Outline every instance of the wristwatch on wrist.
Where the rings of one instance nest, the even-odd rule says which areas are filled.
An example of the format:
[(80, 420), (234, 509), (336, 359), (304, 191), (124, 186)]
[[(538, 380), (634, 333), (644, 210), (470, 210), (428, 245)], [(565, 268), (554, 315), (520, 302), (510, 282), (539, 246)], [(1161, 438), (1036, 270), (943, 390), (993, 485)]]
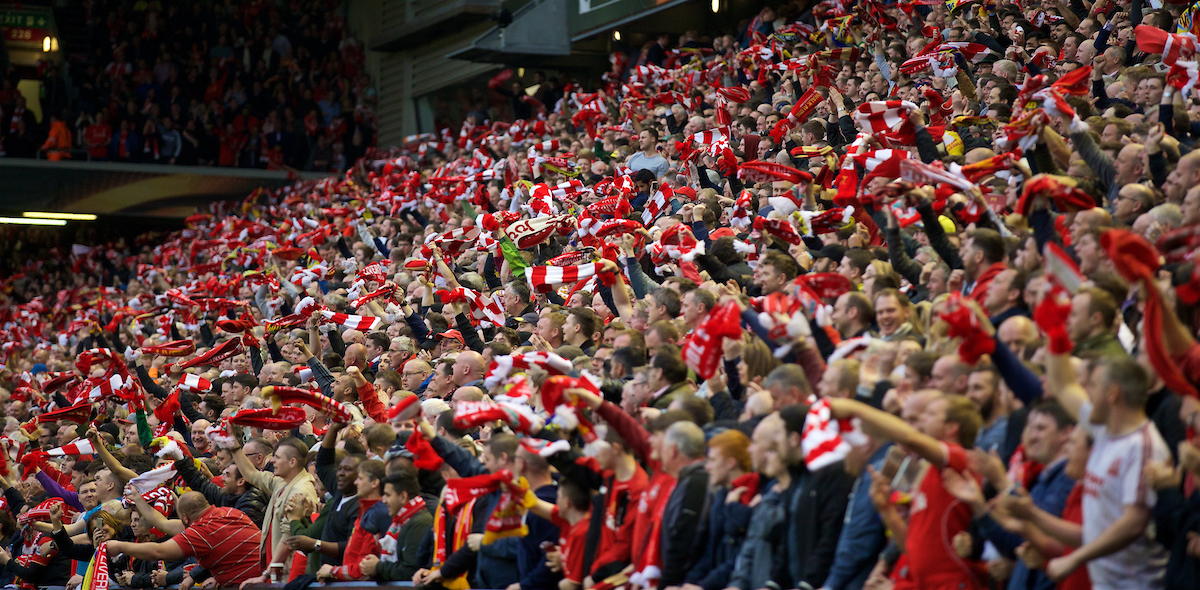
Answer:
[(314, 551), (318, 553), (320, 553), (321, 552), (322, 542), (321, 540), (316, 540), (314, 546)]

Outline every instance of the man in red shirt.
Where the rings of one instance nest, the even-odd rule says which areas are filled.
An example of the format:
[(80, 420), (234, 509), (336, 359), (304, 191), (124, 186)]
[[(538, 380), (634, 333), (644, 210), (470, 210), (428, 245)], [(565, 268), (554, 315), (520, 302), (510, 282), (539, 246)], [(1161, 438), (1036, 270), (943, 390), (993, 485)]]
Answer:
[(216, 579), (218, 587), (237, 586), (260, 573), (258, 547), (261, 531), (244, 513), (237, 509), (211, 506), (201, 493), (192, 491), (182, 495), (177, 502), (176, 509), (186, 529), (169, 540), (158, 543), (144, 543), (109, 541), (107, 547), (110, 555), (124, 554), (135, 559), (151, 561), (174, 560), (192, 557)]
[(919, 588), (923, 590), (958, 590), (981, 589), (986, 587), (978, 574), (986, 572), (977, 561), (960, 558), (954, 550), (952, 540), (956, 534), (967, 529), (973, 517), (971, 509), (946, 491), (943, 482), (943, 469), (950, 469), (975, 477), (968, 469), (965, 447), (972, 446), (983, 420), (972, 402), (964, 396), (943, 395), (930, 401), (916, 429), (899, 418), (858, 401), (847, 399), (829, 399), (834, 418), (860, 418), (865, 429), (874, 432), (881, 439), (894, 441), (931, 464), (913, 496), (907, 531), (893, 531), (905, 539), (906, 566), (896, 577), (896, 588)]
[[(595, 462), (583, 461), (575, 453), (560, 453), (551, 457), (551, 463), (565, 476), (593, 489), (604, 489), (603, 499), (604, 513), (602, 522), (592, 524), (600, 529), (599, 542), (595, 548), (589, 575), (595, 583), (623, 570), (630, 563), (636, 510), (650, 479), (634, 457), (632, 447), (611, 427), (607, 432), (604, 445), (598, 448)], [(597, 407), (602, 400), (595, 395), (594, 403)]]
[(84, 141), (89, 151), (91, 159), (102, 160), (107, 159), (109, 147), (112, 139), (112, 130), (110, 125), (106, 122), (107, 117), (105, 111), (99, 110), (96, 115), (95, 121), (85, 129), (84, 136)]

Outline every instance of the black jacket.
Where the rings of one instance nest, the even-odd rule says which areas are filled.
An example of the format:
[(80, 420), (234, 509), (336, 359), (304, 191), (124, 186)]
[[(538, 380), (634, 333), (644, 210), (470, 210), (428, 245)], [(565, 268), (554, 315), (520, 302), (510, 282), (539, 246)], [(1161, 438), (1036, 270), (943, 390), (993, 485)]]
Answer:
[[(2, 577), (11, 581), (14, 575), (28, 583), (39, 587), (50, 586), (64, 586), (72, 575), (71, 558), (61, 546), (54, 550), (49, 560), (38, 563), (32, 560), (26, 565), (19, 564), (17, 559), (22, 553), (21, 548), (24, 542), (23, 535), (37, 533), (26, 529), (13, 536), (9, 549), (12, 557), (4, 569)], [(27, 503), (16, 489), (10, 487), (4, 491), (4, 496), (13, 514), (17, 514)], [(49, 539), (43, 539), (43, 543)]]
[(815, 471), (804, 473), (798, 483), (793, 483), (789, 492), (791, 496), (788, 508), (789, 514), (789, 526), (787, 541), (788, 568), (792, 579), (789, 588), (799, 587), (801, 582), (806, 582), (814, 588), (822, 587), (833, 563), (854, 478), (845, 471), (843, 462), (839, 461)]
[(263, 524), (265, 509), (270, 499), (263, 491), (253, 486), (247, 485), (247, 491), (241, 494), (227, 494), (199, 471), (191, 459), (184, 459), (176, 462), (175, 467), (180, 476), (190, 488), (203, 494), (210, 504), (217, 506), (234, 508), (241, 511), (252, 521), (261, 528)]
[(688, 465), (680, 470), (677, 483), (666, 503), (662, 517), (663, 524), (661, 535), (662, 574), (658, 588), (681, 585), (685, 580), (687, 574), (697, 560), (698, 553), (695, 549), (702, 517), (706, 509), (708, 478), (703, 461)]

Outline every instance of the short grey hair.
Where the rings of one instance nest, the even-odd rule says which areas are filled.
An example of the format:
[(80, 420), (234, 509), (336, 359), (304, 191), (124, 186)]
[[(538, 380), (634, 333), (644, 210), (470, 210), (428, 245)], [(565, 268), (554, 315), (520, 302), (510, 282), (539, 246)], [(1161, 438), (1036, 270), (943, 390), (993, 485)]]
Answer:
[(1163, 203), (1150, 209), (1148, 213), (1153, 220), (1161, 224), (1174, 228), (1179, 227), (1182, 223), (1182, 213), (1179, 205), (1172, 203)]
[(405, 336), (400, 336), (391, 339), (391, 342), (398, 345), (401, 351), (411, 352), (415, 352), (416, 348), (412, 338)]
[(701, 428), (693, 422), (685, 421), (673, 424), (665, 431), (665, 442), (679, 450), (681, 454), (691, 459), (702, 458), (706, 453), (706, 443), (704, 434)]
[(992, 69), (993, 74), (1003, 77), (1014, 76), (1019, 72), (1019, 68), (1015, 61), (1006, 59), (1002, 59), (994, 63)]

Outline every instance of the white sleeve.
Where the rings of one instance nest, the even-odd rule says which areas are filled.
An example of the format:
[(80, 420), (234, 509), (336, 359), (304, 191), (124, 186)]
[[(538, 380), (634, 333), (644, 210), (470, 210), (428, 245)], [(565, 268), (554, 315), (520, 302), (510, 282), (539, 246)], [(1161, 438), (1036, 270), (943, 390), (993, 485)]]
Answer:
[(1148, 429), (1142, 429), (1126, 436), (1132, 437), (1123, 447), (1123, 452), (1121, 456), (1121, 506), (1137, 505), (1152, 509), (1156, 501), (1156, 492), (1147, 482), (1143, 473), (1145, 465), (1148, 461), (1163, 458), (1155, 456), (1153, 440)]

